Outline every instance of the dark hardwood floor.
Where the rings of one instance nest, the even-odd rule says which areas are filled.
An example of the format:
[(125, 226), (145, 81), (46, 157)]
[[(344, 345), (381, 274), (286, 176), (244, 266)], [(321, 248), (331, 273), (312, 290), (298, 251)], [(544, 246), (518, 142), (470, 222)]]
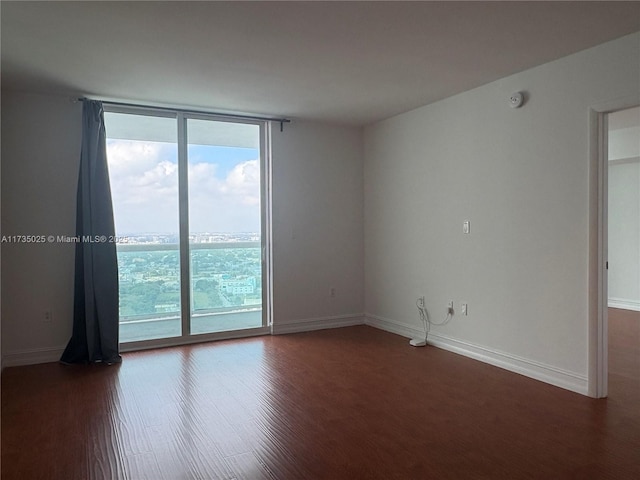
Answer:
[(446, 479), (640, 479), (640, 379), (622, 375), (613, 383), (609, 399), (594, 400), (433, 347), (411, 348), (405, 338), (362, 326), (292, 335), (237, 340), (125, 354), (122, 366), (66, 366), (50, 364), (5, 369), (2, 376), (2, 479), (152, 479)]
[(636, 378), (640, 377), (640, 311), (635, 311), (612, 308), (608, 308), (608, 313), (609, 319), (608, 323), (609, 331), (609, 368), (610, 382), (614, 388), (614, 396), (617, 379), (620, 377), (625, 378)]

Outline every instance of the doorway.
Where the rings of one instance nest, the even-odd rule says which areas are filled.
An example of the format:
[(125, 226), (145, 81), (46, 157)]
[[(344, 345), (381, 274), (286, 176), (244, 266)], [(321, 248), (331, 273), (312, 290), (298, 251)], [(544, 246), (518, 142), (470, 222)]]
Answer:
[(640, 380), (640, 106), (606, 113), (607, 175), (607, 296), (608, 395), (615, 398), (623, 398)]

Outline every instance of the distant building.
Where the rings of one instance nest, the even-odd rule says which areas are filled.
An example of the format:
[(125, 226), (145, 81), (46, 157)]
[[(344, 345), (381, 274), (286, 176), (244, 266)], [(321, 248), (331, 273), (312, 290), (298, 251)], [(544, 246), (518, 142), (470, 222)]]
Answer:
[(254, 294), (256, 287), (256, 281), (255, 277), (249, 277), (242, 279), (234, 279), (222, 278), (219, 282), (219, 290), (223, 293), (235, 295), (244, 294)]
[(154, 306), (156, 314), (157, 313), (165, 313), (179, 311), (179, 304), (177, 303), (167, 303), (165, 304), (157, 304)]

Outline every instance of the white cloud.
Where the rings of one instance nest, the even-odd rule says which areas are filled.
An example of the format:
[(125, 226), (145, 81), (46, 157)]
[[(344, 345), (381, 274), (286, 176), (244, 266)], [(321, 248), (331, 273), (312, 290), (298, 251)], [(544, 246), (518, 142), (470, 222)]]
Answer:
[(232, 195), (241, 197), (240, 202), (246, 205), (259, 205), (260, 199), (260, 169), (258, 160), (251, 160), (237, 165), (233, 168), (227, 177), (224, 188), (224, 192), (228, 192)]
[(260, 230), (260, 174), (258, 160), (253, 160), (240, 163), (231, 170), (224, 179), (215, 176), (216, 168), (214, 164), (204, 163), (192, 164), (189, 168), (189, 192), (190, 230), (196, 232), (252, 231), (256, 232)]
[[(119, 233), (169, 232), (178, 233), (178, 172), (176, 146), (171, 144), (129, 141), (110, 141), (107, 146), (116, 228)], [(258, 159), (236, 164), (223, 179), (215, 175), (218, 169), (216, 164), (203, 162), (189, 164), (189, 190), (190, 228), (192, 232), (260, 231), (260, 169)]]

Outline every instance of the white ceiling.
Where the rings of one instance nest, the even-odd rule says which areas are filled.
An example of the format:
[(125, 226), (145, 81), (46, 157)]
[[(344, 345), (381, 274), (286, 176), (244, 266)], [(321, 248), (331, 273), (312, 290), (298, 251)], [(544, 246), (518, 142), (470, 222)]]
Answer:
[(12, 2), (0, 1), (2, 48), (2, 88), (93, 96), (106, 99), (250, 113), (277, 115), (356, 125), (371, 123), (598, 44), (640, 30), (640, 2), (206, 2)]

